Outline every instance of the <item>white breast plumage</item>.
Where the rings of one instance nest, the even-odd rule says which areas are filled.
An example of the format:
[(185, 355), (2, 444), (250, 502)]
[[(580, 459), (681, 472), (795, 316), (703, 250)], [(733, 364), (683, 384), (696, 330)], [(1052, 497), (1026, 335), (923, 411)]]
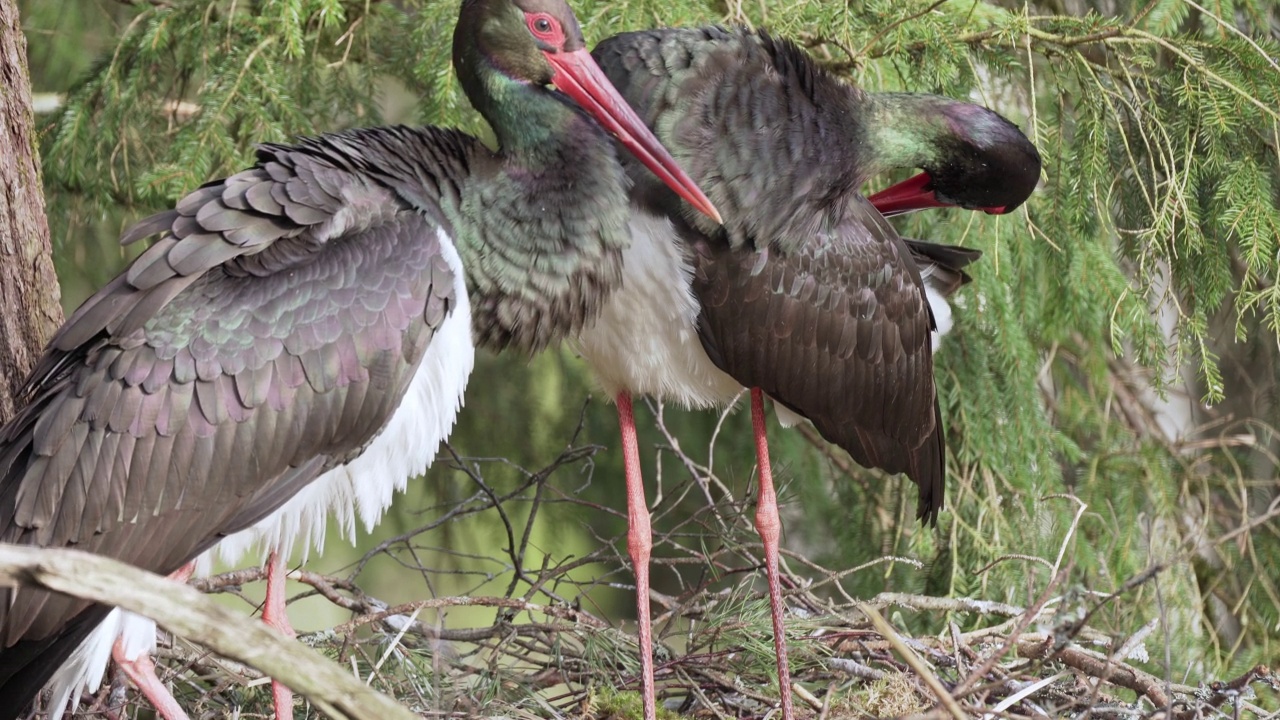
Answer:
[(739, 394), (742, 386), (714, 365), (702, 347), (695, 328), (699, 307), (690, 287), (692, 270), (669, 219), (633, 210), (629, 224), (633, 242), (623, 256), (623, 286), (612, 294), (594, 323), (576, 338), (576, 347), (590, 365), (604, 390), (612, 396), (623, 390), (677, 402), (688, 407), (701, 408), (725, 405)]

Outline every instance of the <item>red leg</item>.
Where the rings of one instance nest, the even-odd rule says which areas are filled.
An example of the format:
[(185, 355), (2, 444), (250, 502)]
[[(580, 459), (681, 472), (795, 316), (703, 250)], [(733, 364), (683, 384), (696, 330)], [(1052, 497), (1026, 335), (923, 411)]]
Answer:
[[(293, 639), (297, 635), (289, 621), (286, 610), (286, 586), (284, 562), (275, 551), (269, 555), (267, 566), (267, 593), (263, 611), (263, 621)], [(272, 698), (277, 720), (293, 720), (293, 694), (291, 690), (279, 682), (272, 680)]]
[[(128, 659), (125, 655), (121, 639), (117, 638), (113, 646), (112, 653), (113, 659), (129, 679), (152, 705), (159, 716), (167, 720), (188, 720), (188, 716), (158, 677), (154, 663), (149, 655), (145, 653), (133, 660)], [(194, 563), (189, 563), (170, 575), (170, 579), (184, 584), (194, 572)]]
[(117, 639), (113, 647), (112, 655), (114, 660), (132, 682), (153, 706), (159, 716), (167, 720), (188, 720), (188, 716), (157, 676), (154, 664), (149, 654), (143, 654), (134, 660), (128, 660), (125, 656), (121, 640)]
[(784, 608), (782, 601), (779, 574), (779, 542), (781, 528), (768, 451), (762, 390), (754, 387), (751, 391), (752, 416), (759, 470), (759, 493), (756, 517), (756, 526), (764, 547), (766, 573), (769, 589), (783, 720), (792, 720), (793, 716), (787, 650), (783, 620)]
[(194, 572), (195, 568), (195, 562), (190, 562), (168, 576), (168, 579), (184, 584), (190, 579)]
[(652, 544), (651, 525), (641, 473), (637, 438), (630, 395), (626, 391), (618, 393), (616, 400), (623, 446), (629, 524), (628, 547), (636, 579), (638, 632), (641, 656), (641, 684), (644, 720), (656, 720), (656, 703), (649, 594), (649, 566)]

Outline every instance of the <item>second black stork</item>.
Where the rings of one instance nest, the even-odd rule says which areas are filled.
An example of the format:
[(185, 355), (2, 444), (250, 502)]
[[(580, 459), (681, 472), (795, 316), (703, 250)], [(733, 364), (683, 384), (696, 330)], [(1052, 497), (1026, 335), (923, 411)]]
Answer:
[(628, 543), (637, 579), (645, 718), (656, 717), (647, 583), (651, 538), (629, 396), (643, 393), (694, 407), (724, 405), (749, 387), (759, 466), (757, 525), (764, 546), (784, 718), (792, 719), (778, 564), (779, 522), (766, 445), (763, 395), (771, 396), (783, 425), (805, 419), (862, 465), (907, 474), (919, 487), (918, 515), (932, 523), (943, 504), (945, 444), (932, 370), (931, 333), (935, 326), (920, 268), (910, 249), (859, 189), (868, 179), (893, 168), (922, 168), (925, 173), (877, 198), (891, 213), (946, 204), (1004, 214), (1024, 203), (1038, 181), (1041, 159), (1017, 127), (989, 109), (932, 95), (866, 93), (828, 74), (796, 46), (761, 32), (709, 28), (628, 33), (605, 40), (593, 51), (603, 70), (724, 214), (724, 227), (703, 221), (663, 188), (633, 171), (632, 222), (635, 243), (624, 253), (624, 285), (579, 339), (581, 351), (606, 390), (615, 396), (623, 435), (630, 528)]

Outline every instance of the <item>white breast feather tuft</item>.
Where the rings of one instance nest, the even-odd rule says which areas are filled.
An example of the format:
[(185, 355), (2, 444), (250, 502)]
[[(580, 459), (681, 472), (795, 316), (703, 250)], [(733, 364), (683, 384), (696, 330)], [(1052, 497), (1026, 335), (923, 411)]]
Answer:
[(943, 294), (935, 289), (930, 282), (930, 278), (926, 275), (924, 279), (925, 284), (926, 298), (932, 310), (936, 326), (936, 330), (931, 333), (932, 350), (936, 353), (940, 346), (942, 337), (949, 333), (953, 326), (952, 310), (948, 301)]
[(728, 405), (743, 387), (713, 364), (700, 343), (695, 326), (699, 308), (690, 286), (692, 267), (679, 248), (683, 247), (668, 219), (633, 210), (629, 224), (633, 241), (623, 256), (623, 286), (612, 294), (594, 324), (582, 332), (574, 343), (605, 391), (612, 397), (624, 389), (635, 395), (646, 395), (696, 408)]

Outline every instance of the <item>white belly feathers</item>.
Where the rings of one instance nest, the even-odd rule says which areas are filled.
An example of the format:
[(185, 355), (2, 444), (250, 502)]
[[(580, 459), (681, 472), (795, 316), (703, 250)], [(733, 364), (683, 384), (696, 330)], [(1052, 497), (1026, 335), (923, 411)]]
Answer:
[(714, 365), (706, 354), (695, 331), (699, 308), (690, 288), (692, 266), (679, 250), (682, 246), (667, 218), (634, 212), (630, 221), (633, 244), (623, 255), (624, 278), (622, 287), (612, 294), (593, 325), (581, 332), (575, 345), (611, 398), (624, 389), (635, 395), (648, 395), (694, 408), (721, 406), (733, 400), (743, 387)]

